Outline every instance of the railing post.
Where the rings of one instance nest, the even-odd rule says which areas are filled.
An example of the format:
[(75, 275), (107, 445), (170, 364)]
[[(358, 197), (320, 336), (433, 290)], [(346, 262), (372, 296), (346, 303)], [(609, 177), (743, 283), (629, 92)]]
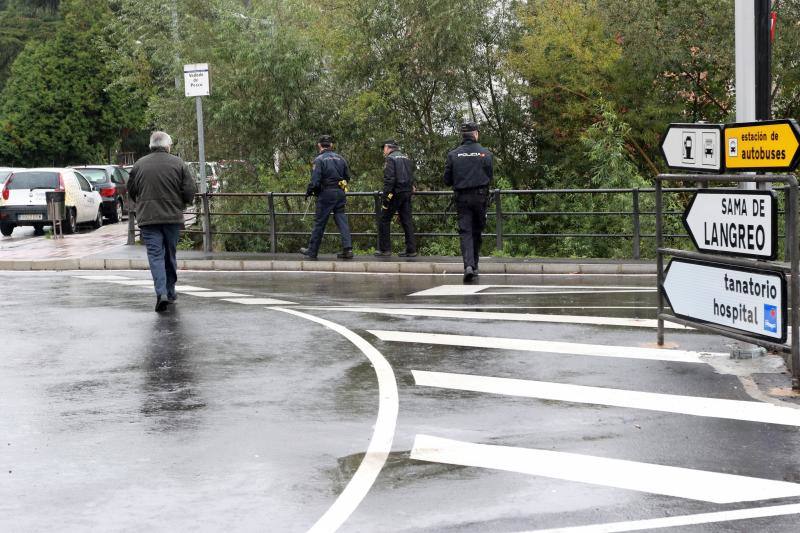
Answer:
[(129, 206), (128, 217), (128, 235), (126, 244), (130, 246), (135, 245), (135, 212), (133, 208)]
[(640, 214), (640, 200), (639, 195), (640, 191), (637, 187), (632, 190), (633, 214), (633, 259), (638, 260), (641, 256), (641, 237)]
[(380, 234), (379, 230), (382, 213), (382, 192), (376, 191), (374, 194), (375, 223), (376, 231), (376, 245), (375, 243), (376, 250), (380, 250)]
[(210, 205), (208, 192), (201, 195), (202, 201), (202, 214), (203, 236), (203, 249), (205, 253), (212, 253), (211, 230)]
[(270, 250), (272, 254), (276, 253), (277, 247), (276, 217), (274, 203), (274, 193), (269, 191), (268, 196), (268, 211), (269, 215), (270, 235)]
[(496, 244), (496, 251), (502, 251), (504, 247), (503, 238), (503, 227), (502, 212), (501, 193), (499, 189), (495, 189), (493, 192), (495, 205), (495, 222)]

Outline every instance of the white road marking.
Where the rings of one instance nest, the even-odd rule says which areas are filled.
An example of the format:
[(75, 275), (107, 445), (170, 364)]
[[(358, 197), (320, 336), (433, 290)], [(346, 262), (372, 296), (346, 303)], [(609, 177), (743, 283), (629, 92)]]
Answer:
[[(536, 294), (533, 289), (540, 289), (544, 291), (566, 290), (590, 293), (604, 291), (602, 292), (619, 291), (634, 291), (657, 292), (654, 288), (631, 286), (587, 286), (565, 285), (454, 285), (443, 285), (410, 294), (409, 296), (459, 296), (479, 294)], [(483, 292), (490, 289), (525, 289), (532, 292)]]
[(469, 443), (424, 435), (416, 435), (410, 459), (432, 462), (493, 469), (656, 494), (722, 504), (800, 496), (800, 484), (714, 472), (554, 451)]
[(729, 354), (684, 351), (680, 350), (572, 343), (525, 339), (457, 335), (377, 330), (367, 330), (382, 341), (468, 347), (577, 355), (609, 357), (689, 363), (703, 363), (700, 355), (725, 356)]
[(517, 291), (511, 292), (497, 291), (482, 292), (478, 295), (551, 295), (564, 295), (587, 294), (591, 295), (604, 294), (616, 294), (639, 293), (654, 293), (658, 291), (655, 289), (629, 289), (625, 290), (592, 290), (578, 291), (574, 290), (552, 291)]
[(176, 292), (195, 292), (210, 291), (210, 289), (188, 285), (176, 285), (175, 288)]
[(294, 305), (294, 302), (280, 300), (276, 299), (266, 298), (225, 298), (221, 301), (223, 301), (245, 305)]
[(800, 410), (754, 401), (743, 401), (656, 393), (526, 380), (412, 370), (417, 386), (423, 386), (567, 402), (610, 406), (725, 419), (793, 426), (800, 426)]
[(99, 281), (125, 280), (130, 279), (130, 278), (122, 276), (112, 275), (83, 275), (81, 276), (75, 276), (73, 277), (86, 280)]
[[(490, 320), (553, 323), (562, 323), (569, 324), (651, 328), (657, 328), (657, 319), (647, 319), (569, 315), (489, 312), (449, 310), (445, 309), (415, 308), (352, 307), (315, 307), (311, 309), (352, 312), (357, 313), (367, 313), (403, 316)], [(683, 330), (690, 330), (690, 328), (677, 324), (665, 322), (665, 328)]]
[(688, 515), (601, 524), (530, 531), (523, 533), (616, 533), (705, 524), (800, 514), (800, 504), (783, 505), (763, 507)]
[(223, 298), (246, 297), (249, 295), (237, 293), (232, 292), (214, 291), (197, 292), (187, 291), (178, 291), (183, 294), (201, 297), (206, 298)]
[(153, 280), (126, 280), (120, 281), (112, 280), (108, 280), (110, 283), (128, 286), (153, 286)]
[(399, 401), (395, 375), (390, 364), (380, 352), (362, 337), (341, 325), (291, 309), (273, 308), (269, 309), (293, 315), (322, 325), (342, 335), (358, 348), (370, 361), (374, 369), (378, 381), (379, 397), (378, 415), (375, 423), (372, 437), (366, 451), (364, 459), (347, 485), (330, 508), (317, 521), (309, 531), (315, 533), (336, 531), (355, 510), (374, 484), (391, 451), (399, 408)]

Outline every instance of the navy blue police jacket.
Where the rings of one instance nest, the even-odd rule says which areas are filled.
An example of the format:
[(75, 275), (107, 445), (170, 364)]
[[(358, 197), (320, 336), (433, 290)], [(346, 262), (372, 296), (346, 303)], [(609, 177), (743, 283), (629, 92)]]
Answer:
[(472, 189), (487, 188), (493, 177), (493, 156), (491, 152), (472, 139), (465, 139), (460, 146), (448, 153), (443, 182), (457, 191)]
[(327, 149), (322, 152), (314, 159), (309, 190), (319, 191), (331, 188), (338, 188), (340, 180), (345, 180), (349, 182), (351, 178), (347, 161), (341, 156), (331, 149)]
[(383, 194), (387, 197), (389, 193), (410, 192), (413, 190), (414, 178), (413, 164), (408, 157), (398, 150), (394, 150), (385, 157)]

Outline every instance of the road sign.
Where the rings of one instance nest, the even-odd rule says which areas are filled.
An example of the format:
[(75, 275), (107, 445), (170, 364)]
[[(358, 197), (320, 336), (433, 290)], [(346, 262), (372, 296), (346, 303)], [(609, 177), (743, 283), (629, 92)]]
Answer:
[(724, 326), (755, 337), (781, 343), (785, 342), (787, 335), (786, 277), (782, 274), (715, 263), (676, 258), (670, 261), (663, 286), (664, 294), (676, 316), (687, 320)]
[(757, 191), (712, 189), (698, 191), (692, 199), (684, 214), (683, 222), (696, 248), (700, 251), (768, 260), (777, 258), (778, 223), (777, 195), (771, 191)]
[(725, 168), (730, 171), (793, 171), (797, 166), (800, 159), (800, 128), (795, 120), (789, 119), (733, 124), (725, 126), (724, 133), (725, 159)]
[(711, 124), (671, 124), (662, 140), (661, 147), (662, 154), (669, 168), (705, 172), (721, 172), (723, 168), (722, 145), (722, 139), (723, 125)]
[(185, 97), (207, 96), (210, 95), (210, 86), (209, 69), (208, 64), (190, 64), (184, 66), (184, 77)]

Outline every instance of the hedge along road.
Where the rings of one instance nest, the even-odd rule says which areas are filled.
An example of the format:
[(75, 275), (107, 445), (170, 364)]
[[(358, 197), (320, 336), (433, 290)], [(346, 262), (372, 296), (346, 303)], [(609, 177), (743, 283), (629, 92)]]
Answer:
[[(0, 274), (4, 285), (27, 288), (7, 304), (5, 340), (0, 366), (0, 386), (10, 401), (0, 431), (8, 436), (0, 495), (0, 525), (7, 530), (45, 530), (57, 521), (63, 530), (110, 529), (277, 531), (335, 530), (350, 531), (520, 531), (576, 526), (630, 528), (632, 519), (656, 528), (668, 515), (706, 531), (754, 529), (791, 532), (796, 523), (798, 419), (795, 408), (751, 401), (735, 376), (717, 374), (711, 365), (725, 349), (724, 340), (681, 329), (669, 330), (675, 350), (652, 350), (654, 294), (616, 281), (576, 287), (559, 278), (546, 287), (527, 278), (486, 277), (487, 289), (459, 289), (458, 278), (431, 276), (229, 273), (182, 273), (180, 304), (166, 316), (152, 314), (152, 292), (144, 272)], [(536, 321), (518, 320), (520, 314), (536, 315)], [(402, 306), (402, 315), (386, 312)]]

